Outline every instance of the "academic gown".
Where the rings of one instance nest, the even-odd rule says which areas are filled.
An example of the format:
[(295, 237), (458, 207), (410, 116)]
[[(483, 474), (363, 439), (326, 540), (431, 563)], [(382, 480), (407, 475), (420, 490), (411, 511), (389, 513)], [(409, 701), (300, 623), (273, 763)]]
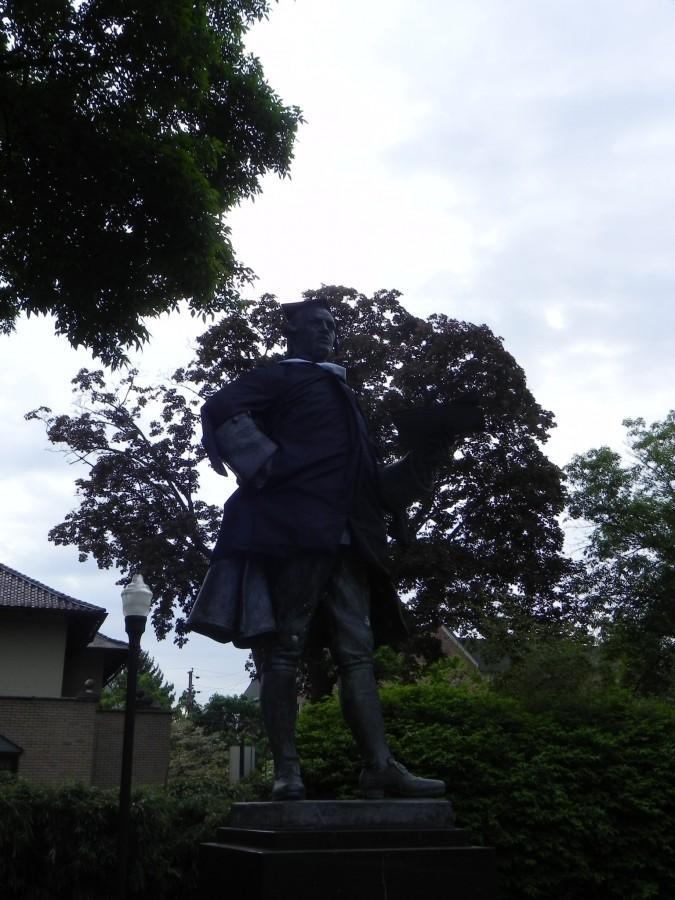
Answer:
[(376, 643), (395, 643), (407, 634), (401, 610), (387, 567), (387, 539), (379, 485), (378, 460), (355, 396), (346, 383), (332, 372), (312, 363), (282, 362), (255, 369), (219, 390), (205, 402), (202, 413), (205, 428), (215, 429), (238, 414), (250, 412), (259, 426), (279, 446), (270, 463), (270, 473), (261, 489), (249, 484), (241, 485), (225, 503), (223, 519), (206, 578), (188, 620), (188, 629), (237, 646), (249, 647), (276, 629), (267, 577), (268, 560), (307, 550), (336, 551), (347, 535), (355, 551), (367, 562), (371, 578), (371, 619)]

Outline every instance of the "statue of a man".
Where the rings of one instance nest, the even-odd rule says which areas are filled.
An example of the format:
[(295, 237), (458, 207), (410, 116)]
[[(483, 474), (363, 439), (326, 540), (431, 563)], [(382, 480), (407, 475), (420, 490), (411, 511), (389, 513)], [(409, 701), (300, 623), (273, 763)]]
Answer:
[[(253, 647), (261, 664), (261, 711), (275, 762), (274, 800), (296, 800), (305, 797), (295, 740), (297, 667), (308, 641), (325, 639), (338, 669), (341, 707), (365, 763), (359, 781), (365, 797), (437, 797), (445, 792), (444, 782), (414, 776), (393, 758), (387, 742), (373, 666), (374, 644), (399, 639), (406, 635), (400, 605), (387, 570), (384, 484), (388, 479), (368, 436), (366, 424), (341, 366), (328, 362), (335, 346), (336, 325), (329, 309), (319, 301), (284, 304), (288, 353), (280, 362), (257, 368), (217, 391), (202, 407), (204, 443), (214, 467), (224, 475), (222, 459), (238, 474), (239, 487), (225, 505), (223, 521), (207, 576), (188, 623), (188, 628), (239, 646)], [(394, 471), (393, 481), (416, 476)]]

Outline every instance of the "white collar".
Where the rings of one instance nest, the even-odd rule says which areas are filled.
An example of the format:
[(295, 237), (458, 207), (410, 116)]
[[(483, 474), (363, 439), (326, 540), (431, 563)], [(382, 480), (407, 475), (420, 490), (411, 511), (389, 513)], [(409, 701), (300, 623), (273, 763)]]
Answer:
[(331, 372), (342, 380), (346, 382), (346, 368), (338, 364), (329, 362), (323, 362), (317, 363), (301, 358), (286, 358), (279, 361), (282, 363), (303, 363), (318, 366), (326, 370)]

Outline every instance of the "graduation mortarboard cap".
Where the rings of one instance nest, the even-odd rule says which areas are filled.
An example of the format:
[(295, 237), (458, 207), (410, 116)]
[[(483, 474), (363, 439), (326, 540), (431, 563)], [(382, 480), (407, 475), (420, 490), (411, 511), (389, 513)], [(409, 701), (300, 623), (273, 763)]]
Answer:
[(286, 320), (290, 322), (300, 312), (309, 309), (319, 308), (328, 310), (330, 313), (330, 308), (328, 304), (325, 300), (317, 299), (309, 299), (301, 301), (282, 303), (280, 304)]
[(402, 446), (409, 450), (422, 449), (435, 442), (444, 443), (483, 430), (485, 426), (483, 414), (476, 401), (469, 399), (443, 404), (437, 404), (399, 410), (391, 414), (399, 435), (399, 440)]

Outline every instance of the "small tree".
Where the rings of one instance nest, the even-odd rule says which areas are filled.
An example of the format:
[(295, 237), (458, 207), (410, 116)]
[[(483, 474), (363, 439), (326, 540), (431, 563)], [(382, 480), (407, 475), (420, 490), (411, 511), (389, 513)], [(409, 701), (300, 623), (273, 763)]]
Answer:
[(258, 703), (240, 695), (232, 695), (228, 696), (214, 693), (204, 706), (194, 712), (193, 721), (207, 734), (218, 734), (229, 744), (251, 743), (256, 745), (265, 737), (260, 707)]
[(169, 770), (169, 788), (174, 789), (180, 784), (190, 785), (195, 793), (201, 793), (212, 789), (223, 790), (229, 783), (229, 745), (216, 733), (208, 734), (191, 719), (183, 717), (173, 719), (171, 734), (171, 748)]
[(591, 527), (584, 553), (586, 568), (585, 576), (578, 586), (598, 612), (597, 623), (602, 629), (609, 651), (623, 664), (625, 681), (639, 691), (650, 694), (672, 694), (675, 689), (675, 411), (671, 411), (664, 420), (646, 426), (644, 419), (626, 419), (623, 423), (628, 433), (629, 457), (627, 461), (606, 446), (575, 456), (566, 469), (569, 486), (569, 513), (572, 519), (585, 521)]
[[(145, 651), (141, 650), (139, 659), (138, 682), (138, 693), (139, 697), (164, 710), (172, 710), (175, 700), (175, 692), (174, 685), (167, 682), (161, 670), (152, 657)], [(100, 700), (100, 705), (106, 709), (123, 709), (126, 702), (127, 680), (127, 671), (125, 667), (102, 689)]]

